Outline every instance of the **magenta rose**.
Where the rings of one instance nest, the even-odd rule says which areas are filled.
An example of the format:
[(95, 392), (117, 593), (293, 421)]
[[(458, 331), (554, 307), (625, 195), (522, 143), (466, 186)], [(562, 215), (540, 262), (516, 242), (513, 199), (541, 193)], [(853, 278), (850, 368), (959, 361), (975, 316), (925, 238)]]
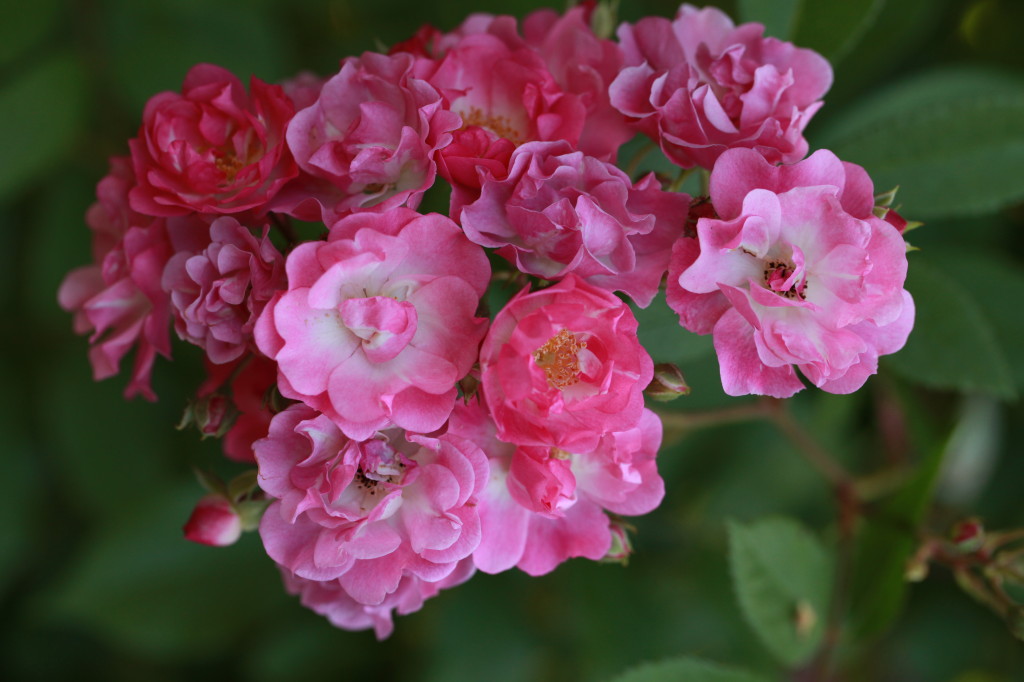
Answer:
[(877, 368), (878, 357), (901, 349), (913, 325), (914, 303), (903, 287), (907, 270), (906, 245), (896, 227), (873, 214), (873, 185), (864, 170), (824, 150), (793, 166), (772, 166), (753, 150), (737, 149), (723, 153), (711, 175), (711, 198), (719, 217), (699, 219), (696, 240), (684, 238), (675, 249), (669, 275), (668, 300), (684, 326), (699, 333), (713, 332), (725, 392), (731, 395), (754, 393), (786, 398), (803, 388), (796, 369), (815, 385), (834, 394), (856, 391)]
[(376, 430), (395, 425), (424, 434), (444, 425), (456, 398), (456, 384), (473, 366), (488, 320), (474, 316), (491, 274), (484, 250), (468, 241), (452, 220), (436, 214), (424, 216), (402, 207), (382, 214), (357, 213), (334, 224), (328, 242), (307, 242), (294, 249), (287, 258), (288, 290), (275, 297), (265, 309), (254, 332), (259, 349), (278, 363), (281, 394), (305, 402), (334, 419), (349, 438), (368, 439)]
[(188, 213), (229, 214), (262, 207), (298, 172), (284, 141), (285, 129), (294, 111), (292, 103), (280, 86), (268, 85), (253, 76), (248, 94), (238, 78), (223, 68), (208, 64), (198, 64), (187, 73), (181, 93), (163, 92), (151, 98), (145, 108), (138, 137), (129, 142), (137, 184), (130, 194), (132, 209), (151, 216), (182, 215)]
[(605, 434), (637, 427), (644, 407), (642, 392), (653, 376), (653, 362), (636, 337), (637, 321), (627, 305), (611, 293), (570, 274), (550, 288), (532, 292), (524, 288), (496, 316), (480, 351), (481, 380), (484, 396), (501, 440), (522, 445), (538, 445), (572, 451), (591, 451)]
[(762, 37), (763, 25), (750, 22), (736, 27), (724, 12), (712, 7), (701, 9), (683, 4), (674, 21), (656, 17), (643, 18), (634, 25), (622, 24), (618, 33), (627, 65), (610, 87), (611, 104), (635, 121), (638, 128), (658, 143), (668, 158), (684, 168), (701, 166), (710, 170), (719, 154), (732, 147), (754, 148), (771, 163), (800, 161), (809, 148), (802, 131), (822, 104), (821, 99), (832, 83), (832, 71), (828, 62), (817, 53), (773, 38)]
[(446, 109), (438, 90), (413, 74), (414, 59), (409, 54), (385, 55), (368, 52), (359, 57), (344, 59), (340, 72), (324, 83), (316, 102), (297, 113), (288, 127), (287, 141), (300, 167), (312, 179), (298, 183), (320, 203), (324, 221), (329, 223), (348, 213), (364, 210), (385, 211), (400, 205), (417, 206), (423, 193), (433, 184), (436, 176), (435, 152), (451, 142), (451, 132), (460, 126), (459, 116)]
[(645, 308), (657, 293), (668, 266), (671, 247), (685, 225), (689, 202), (688, 195), (663, 191), (652, 174), (634, 185), (625, 173), (614, 166), (574, 150), (566, 141), (525, 143), (512, 154), (509, 174), (504, 180), (488, 179), (483, 185), (479, 199), (464, 208), (460, 219), (468, 237), (476, 243), (495, 249), (521, 271), (547, 279), (559, 279), (572, 272), (592, 284), (626, 293)]
[(212, 222), (209, 232), (210, 244), (199, 253), (180, 251), (171, 258), (163, 272), (162, 287), (170, 294), (178, 336), (204, 349), (212, 363), (223, 364), (239, 358), (252, 344), (252, 335), (256, 320), (266, 304), (278, 290), (285, 288), (284, 258), (272, 244), (264, 227), (262, 238), (257, 239), (233, 217), (222, 217)]
[(260, 486), (274, 501), (265, 513), (259, 529), (269, 556), (300, 577), (312, 580), (337, 580), (346, 593), (361, 604), (378, 605), (396, 591), (407, 574), (432, 583), (446, 578), (476, 547), (481, 537), (475, 498), (488, 480), (487, 458), (473, 442), (450, 434), (431, 438), (394, 429), (385, 430), (364, 441), (349, 440), (329, 418), (304, 405), (294, 405), (274, 417), (268, 436), (255, 444)]

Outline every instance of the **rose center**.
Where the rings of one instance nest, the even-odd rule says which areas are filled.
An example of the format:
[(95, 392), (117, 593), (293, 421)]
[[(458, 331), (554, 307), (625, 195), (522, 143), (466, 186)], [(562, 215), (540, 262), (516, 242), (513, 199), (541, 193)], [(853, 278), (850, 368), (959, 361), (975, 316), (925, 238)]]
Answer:
[(489, 130), (498, 136), (509, 140), (518, 146), (524, 141), (521, 133), (508, 117), (494, 114), (487, 114), (477, 107), (469, 107), (468, 112), (459, 112), (463, 120), (463, 127), (476, 126)]
[(415, 307), (407, 301), (400, 301), (384, 296), (346, 299), (339, 308), (342, 321), (351, 332), (362, 340), (362, 348), (367, 358), (372, 362), (382, 362), (393, 359), (405, 348), (415, 335), (418, 319)]
[(217, 157), (215, 161), (216, 168), (224, 174), (227, 182), (233, 181), (239, 171), (246, 164), (230, 152)]
[(807, 297), (805, 293), (807, 286), (806, 277), (801, 275), (794, 266), (785, 261), (777, 260), (769, 260), (764, 265), (763, 275), (765, 287), (788, 299), (798, 299), (803, 300)]
[(586, 348), (586, 342), (580, 341), (568, 330), (562, 329), (542, 346), (534, 352), (533, 356), (537, 366), (544, 370), (548, 382), (553, 388), (563, 389), (578, 383), (581, 370), (578, 352)]

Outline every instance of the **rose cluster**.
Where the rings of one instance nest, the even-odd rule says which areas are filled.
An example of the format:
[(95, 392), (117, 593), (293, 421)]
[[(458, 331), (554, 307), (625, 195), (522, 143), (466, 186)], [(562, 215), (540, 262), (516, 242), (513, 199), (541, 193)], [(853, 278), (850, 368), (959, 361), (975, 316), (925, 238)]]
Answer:
[[(201, 500), (185, 531), (195, 541), (226, 545), (257, 523), (266, 551), (279, 566), (287, 589), (339, 627), (391, 633), (393, 613), (415, 612), (426, 599), (480, 571), (546, 573), (570, 557), (621, 558), (630, 550), (623, 516), (647, 514), (665, 495), (656, 462), (662, 423), (643, 400), (656, 366), (638, 339), (633, 306), (648, 307), (662, 286), (684, 329), (713, 336), (726, 393), (789, 397), (809, 382), (831, 393), (854, 392), (877, 368), (878, 357), (903, 346), (913, 322), (900, 217), (877, 204), (867, 172), (822, 149), (808, 157), (803, 131), (832, 81), (831, 66), (813, 51), (763, 36), (760, 24), (735, 25), (721, 11), (683, 5), (673, 20), (651, 17), (618, 28), (618, 42), (594, 33), (596, 7), (591, 3), (560, 13), (542, 9), (524, 19), (476, 14), (448, 34), (428, 26), (384, 53), (347, 57), (329, 78), (304, 74), (278, 85), (251, 78), (248, 87), (223, 68), (202, 64), (190, 70), (180, 91), (153, 96), (128, 156), (115, 158), (85, 219), (93, 234), (93, 262), (67, 275), (58, 299), (89, 339), (95, 378), (112, 376), (130, 350), (135, 358), (126, 394), (155, 399), (149, 376), (157, 353), (170, 359), (170, 332), (204, 350), (208, 375), (187, 414), (206, 435), (222, 436), (226, 456), (259, 468), (250, 487), (223, 486)], [(653, 173), (635, 180), (614, 164), (620, 147), (638, 133), (647, 136), (678, 166), (709, 171), (709, 196), (689, 197)], [(448, 187), (448, 215), (416, 211), (428, 189)]]

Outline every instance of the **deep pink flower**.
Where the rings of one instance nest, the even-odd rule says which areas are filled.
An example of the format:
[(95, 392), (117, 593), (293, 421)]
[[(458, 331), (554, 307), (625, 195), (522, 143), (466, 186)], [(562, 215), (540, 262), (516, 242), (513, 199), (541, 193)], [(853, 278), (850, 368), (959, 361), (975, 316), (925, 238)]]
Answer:
[(210, 244), (199, 253), (180, 251), (171, 258), (163, 272), (162, 287), (170, 294), (178, 336), (204, 349), (212, 363), (223, 364), (239, 358), (252, 344), (252, 333), (255, 322), (267, 302), (279, 290), (285, 288), (284, 258), (271, 243), (265, 227), (261, 239), (257, 239), (233, 217), (222, 217), (212, 222), (209, 232)]
[(405, 574), (433, 583), (453, 573), (458, 562), (470, 555), (481, 539), (475, 499), (488, 479), (487, 459), (473, 442), (450, 434), (432, 438), (389, 429), (361, 442), (348, 439), (329, 418), (304, 405), (294, 405), (273, 418), (268, 437), (255, 443), (260, 487), (276, 501), (265, 512), (259, 529), (269, 556), (300, 577), (312, 580), (338, 580), (341, 588), (360, 604), (379, 605), (398, 589)]
[[(134, 185), (134, 176), (126, 158), (113, 158), (110, 173), (97, 186), (97, 202), (87, 212), (86, 221), (93, 233), (93, 264), (75, 269), (66, 276), (58, 291), (58, 301), (62, 308), (74, 314), (74, 330), (80, 334), (90, 333), (90, 359), (95, 380), (100, 380), (117, 374), (121, 360), (132, 348), (136, 349), (131, 379), (125, 391), (126, 398), (140, 394), (148, 400), (156, 400), (150, 385), (150, 374), (156, 355), (170, 356), (170, 318), (169, 299), (160, 286), (161, 272), (174, 250), (165, 221), (138, 214), (129, 207), (128, 193)], [(185, 217), (175, 229), (183, 240), (194, 239), (205, 226)]]
[(221, 495), (209, 494), (199, 500), (184, 527), (185, 538), (196, 543), (214, 546), (227, 546), (233, 544), (240, 538), (242, 531), (241, 519), (228, 500)]
[(676, 248), (670, 268), (668, 299), (684, 326), (701, 334), (713, 330), (725, 391), (733, 396), (751, 393), (787, 397), (803, 388), (794, 367), (818, 387), (835, 394), (857, 390), (877, 368), (878, 356), (900, 350), (913, 326), (914, 302), (903, 287), (907, 269), (906, 246), (895, 226), (873, 215), (872, 183), (861, 167), (842, 162), (825, 149), (792, 166), (772, 166), (753, 150), (737, 149), (723, 153), (711, 175), (711, 198), (720, 219), (702, 218), (697, 222), (697, 240), (684, 238)]
[(362, 210), (385, 211), (400, 205), (417, 206), (423, 194), (434, 182), (436, 174), (435, 152), (451, 142), (451, 132), (460, 126), (459, 116), (445, 109), (441, 96), (436, 89), (413, 74), (414, 57), (407, 54), (385, 55), (368, 52), (359, 57), (344, 59), (339, 72), (324, 84), (315, 103), (297, 113), (288, 127), (288, 144), (302, 170), (310, 176), (308, 180), (301, 179), (297, 186), (314, 195), (323, 210), (323, 221), (329, 223), (346, 214)]
[(763, 26), (752, 22), (735, 27), (727, 15), (715, 8), (698, 9), (684, 3), (673, 21), (656, 17), (643, 18), (634, 25), (622, 24), (618, 33), (627, 66), (610, 86), (611, 104), (636, 121), (638, 128), (660, 144), (662, 151), (675, 163), (686, 168), (697, 165), (710, 169), (718, 156), (729, 147), (754, 148), (772, 163), (799, 161), (809, 149), (802, 133), (832, 82), (832, 69), (826, 60), (816, 53), (773, 38), (762, 37)]
[(138, 137), (129, 142), (137, 184), (130, 194), (132, 209), (148, 215), (159, 216), (183, 215), (192, 211), (211, 214), (229, 214), (262, 207), (298, 171), (285, 145), (284, 131), (294, 111), (292, 103), (280, 86), (270, 85), (252, 77), (249, 95), (238, 78), (223, 68), (208, 64), (200, 64), (193, 67), (186, 76), (181, 93), (165, 92), (155, 95), (147, 103)]
[(644, 408), (642, 392), (653, 376), (653, 362), (636, 337), (637, 322), (627, 305), (610, 292), (598, 288), (570, 273), (560, 282), (548, 288), (533, 292), (523, 289), (497, 315), (480, 351), (481, 380), (484, 396), (501, 440), (522, 445), (536, 445), (582, 452), (594, 450), (604, 434), (636, 428)]
[(512, 156), (509, 174), (504, 180), (489, 179), (484, 182), (479, 199), (464, 208), (461, 220), (468, 237), (477, 244), (494, 248), (520, 270), (552, 281), (572, 272), (596, 286), (626, 293), (645, 308), (657, 292), (668, 266), (671, 246), (681, 233), (687, 217), (689, 198), (686, 194), (663, 192), (653, 174), (633, 185), (626, 174), (614, 166), (574, 150), (568, 142), (530, 142), (519, 147)]
[(478, 400), (458, 405), (451, 418), (450, 431), (474, 440), (488, 456), (491, 471), (488, 485), (480, 494), (478, 506), (482, 527), (482, 539), (472, 558), (479, 569), (492, 574), (516, 566), (533, 576), (549, 572), (566, 559), (577, 557), (600, 559), (612, 548), (612, 534), (606, 510), (617, 514), (636, 515), (652, 511), (660, 502), (665, 491), (654, 460), (661, 438), (661, 422), (650, 410), (644, 410), (638, 427), (604, 435), (594, 450), (575, 452), (536, 446), (515, 446), (496, 439), (496, 428)]
[(447, 576), (437, 581), (429, 582), (410, 574), (404, 575), (395, 591), (387, 596), (380, 604), (369, 605), (358, 602), (347, 593), (339, 580), (318, 581), (301, 578), (286, 569), (281, 569), (286, 589), (292, 594), (298, 594), (303, 605), (326, 618), (337, 627), (349, 630), (373, 629), (378, 640), (386, 639), (394, 631), (393, 614), (405, 615), (418, 611), (426, 599), (436, 596), (440, 591), (461, 584), (470, 578), (475, 571), (471, 560), (465, 559)]
[(229, 410), (234, 420), (222, 439), (222, 449), (227, 457), (236, 461), (255, 464), (253, 445), (255, 441), (266, 436), (274, 413), (268, 403), (270, 391), (276, 382), (277, 374), (277, 364), (257, 353), (252, 353), (230, 363), (219, 365), (206, 361), (207, 378), (197, 391), (196, 399), (209, 401), (218, 398), (230, 405)]
[(292, 251), (287, 260), (288, 290), (271, 301), (256, 326), (256, 340), (261, 350), (279, 364), (279, 387), (284, 396), (304, 401), (334, 419), (350, 438), (366, 439), (379, 429), (395, 425), (425, 434), (440, 427), (448, 417), (456, 397), (455, 383), (468, 373), (476, 359), (478, 345), (485, 332), (487, 320), (474, 314), (489, 280), (490, 268), (483, 249), (469, 242), (453, 222), (437, 214), (423, 216), (403, 207), (384, 213), (355, 214), (334, 225), (328, 242), (305, 242)]
[(443, 54), (435, 63), (422, 60), (418, 68), (444, 95), (451, 109), (462, 117), (462, 129), (455, 133), (455, 144), (441, 151), (440, 172), (454, 186), (451, 215), (456, 216), (462, 204), (475, 198), (484, 176), (504, 177), (496, 163), (507, 158), (510, 148), (531, 140), (566, 140), (575, 146), (579, 141), (586, 117), (586, 109), (579, 95), (564, 90), (547, 68), (540, 54), (525, 44), (515, 31), (515, 21), (508, 17), (497, 17), (473, 29), (457, 32), (459, 39), (452, 44), (446, 40)]
[(564, 91), (578, 95), (586, 111), (584, 126), (577, 147), (586, 154), (607, 161), (614, 161), (619, 147), (631, 138), (633, 134), (623, 115), (611, 105), (608, 93), (609, 86), (623, 67), (623, 56), (618, 46), (612, 41), (598, 38), (591, 29), (590, 20), (591, 9), (582, 5), (569, 8), (562, 16), (550, 9), (541, 9), (530, 14), (523, 20), (523, 34), (526, 43), (538, 51), (550, 72)]

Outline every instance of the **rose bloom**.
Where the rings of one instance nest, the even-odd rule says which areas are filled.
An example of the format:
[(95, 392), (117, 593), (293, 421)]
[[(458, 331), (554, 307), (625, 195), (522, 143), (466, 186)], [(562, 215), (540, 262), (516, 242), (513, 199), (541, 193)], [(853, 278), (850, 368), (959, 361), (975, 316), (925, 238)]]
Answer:
[(472, 555), (475, 565), (484, 572), (496, 573), (516, 566), (532, 576), (549, 572), (566, 559), (580, 557), (596, 560), (605, 557), (613, 547), (613, 530), (607, 512), (636, 516), (653, 510), (664, 496), (664, 484), (657, 472), (655, 457), (661, 441), (661, 422), (653, 412), (645, 409), (636, 428), (604, 435), (593, 450), (572, 452), (539, 446), (516, 446), (496, 439), (496, 427), (478, 399), (457, 406), (451, 418), (450, 432), (472, 439), (489, 457), (490, 477), (486, 488), (479, 494), (478, 507), (482, 529), (481, 543)]
[[(222, 406), (223, 415), (233, 420), (225, 433), (219, 423), (206, 425), (197, 424), (203, 433), (224, 432), (221, 442), (223, 453), (231, 460), (254, 464), (253, 442), (266, 436), (273, 414), (268, 399), (277, 379), (277, 367), (274, 362), (253, 351), (228, 364), (213, 364), (207, 358), (206, 365), (207, 378), (200, 386), (196, 393), (196, 401), (206, 401), (207, 405)], [(221, 410), (207, 409), (211, 417), (216, 418)]]
[(487, 320), (474, 315), (490, 277), (490, 267), (482, 248), (469, 242), (452, 220), (436, 214), (424, 216), (402, 207), (382, 214), (371, 213), (355, 214), (333, 225), (328, 241), (299, 244), (287, 257), (288, 290), (277, 295), (266, 307), (256, 326), (255, 337), (260, 350), (279, 364), (279, 388), (284, 396), (302, 401), (333, 418), (350, 438), (367, 439), (377, 430), (394, 425), (424, 434), (443, 426), (456, 399), (456, 382), (468, 373), (476, 359), (478, 345), (486, 330)]
[(480, 528), (475, 499), (488, 478), (487, 458), (473, 442), (450, 434), (432, 438), (389, 428), (364, 441), (349, 440), (329, 418), (299, 403), (274, 416), (268, 436), (254, 444), (259, 470), (259, 485), (274, 501), (264, 515), (259, 529), (269, 556), (298, 576), (310, 580), (338, 580), (341, 588), (360, 604), (378, 605), (398, 589), (404, 576), (411, 575), (431, 583), (447, 578), (480, 542)]
[(634, 119), (639, 130), (659, 143), (666, 156), (684, 169), (697, 165), (711, 170), (716, 158), (729, 147), (754, 148), (771, 163), (800, 161), (809, 148), (802, 131), (822, 104), (821, 99), (832, 83), (832, 71), (828, 62), (817, 53), (773, 38), (762, 37), (763, 25), (750, 22), (736, 27), (726, 14), (713, 7), (698, 9), (684, 3), (673, 21), (657, 17), (646, 17), (634, 25), (622, 24), (618, 34), (627, 65), (610, 86), (611, 103), (624, 114)]
[(222, 217), (212, 223), (209, 230), (209, 245), (199, 253), (180, 251), (169, 260), (162, 277), (162, 288), (170, 294), (178, 336), (204, 349), (211, 362), (222, 364), (239, 358), (252, 344), (252, 333), (256, 320), (267, 302), (280, 289), (285, 288), (284, 258), (271, 243), (265, 227), (261, 240), (254, 237), (249, 230), (232, 217)]
[(405, 615), (418, 611), (426, 599), (436, 596), (440, 591), (460, 584), (471, 578), (475, 570), (471, 560), (467, 559), (460, 562), (448, 576), (435, 582), (428, 582), (410, 574), (404, 575), (395, 591), (387, 595), (380, 604), (369, 605), (358, 602), (347, 593), (339, 580), (316, 581), (299, 577), (282, 567), (282, 576), (288, 593), (298, 594), (303, 605), (328, 619), (334, 626), (348, 630), (373, 629), (378, 640), (386, 639), (394, 631), (393, 614)]
[(878, 357), (901, 349), (913, 325), (914, 307), (910, 294), (903, 289), (907, 270), (906, 245), (896, 227), (873, 214), (873, 184), (861, 167), (841, 161), (825, 149), (792, 166), (772, 166), (753, 150), (737, 149), (722, 154), (711, 175), (711, 199), (719, 218), (701, 218), (697, 223), (697, 238), (682, 238), (674, 248), (669, 274), (668, 301), (684, 327), (699, 333), (713, 332), (725, 392), (731, 395), (762, 394), (785, 399), (803, 388), (795, 368), (819, 388), (836, 394), (856, 391), (877, 368)]
[(385, 211), (403, 204), (415, 209), (426, 189), (433, 185), (436, 175), (435, 152), (451, 142), (451, 131), (459, 127), (459, 117), (445, 108), (441, 96), (435, 88), (412, 73), (414, 59), (409, 54), (385, 55), (368, 52), (357, 58), (347, 58), (342, 62), (341, 70), (324, 84), (315, 102), (297, 113), (288, 127), (287, 141), (300, 167), (310, 177), (301, 179), (296, 186), (320, 203), (324, 222), (330, 223), (348, 213), (364, 210)]
[(192, 211), (211, 214), (228, 214), (263, 207), (298, 171), (286, 147), (284, 137), (285, 129), (294, 111), (292, 103), (280, 86), (268, 85), (253, 76), (248, 94), (238, 78), (223, 68), (208, 64), (198, 64), (186, 74), (181, 93), (163, 92), (151, 98), (145, 108), (138, 137), (129, 142), (137, 184), (130, 194), (132, 209), (151, 216), (183, 215)]
[(653, 362), (636, 337), (637, 322), (627, 305), (610, 292), (597, 288), (571, 273), (559, 283), (533, 293), (524, 288), (496, 316), (480, 351), (482, 391), (497, 428), (497, 438), (510, 443), (559, 448), (568, 451), (589, 451), (597, 447), (603, 434), (637, 427), (643, 411), (643, 390), (653, 377)]
[(568, 142), (527, 142), (512, 154), (509, 174), (504, 180), (488, 179), (483, 184), (480, 197), (463, 209), (461, 220), (467, 236), (476, 243), (495, 249), (521, 271), (547, 279), (558, 279), (571, 272), (602, 288), (624, 292), (645, 308), (656, 295), (668, 266), (671, 246), (683, 230), (690, 200), (684, 193), (664, 192), (652, 174), (634, 185), (625, 173), (612, 165), (572, 149)]
[[(191, 248), (202, 242), (206, 224), (193, 217), (173, 218), (167, 221), (141, 215), (129, 207), (128, 194), (134, 184), (135, 178), (127, 158), (111, 158), (111, 171), (97, 185), (97, 202), (87, 210), (86, 222), (92, 231), (93, 263), (73, 270), (64, 279), (58, 292), (58, 301), (62, 308), (74, 314), (74, 330), (80, 334), (90, 333), (90, 359), (95, 380), (100, 380), (118, 374), (121, 359), (134, 347), (135, 353), (131, 379), (125, 391), (126, 397), (141, 395), (149, 400), (157, 399), (150, 385), (150, 374), (157, 353), (170, 358), (170, 302), (160, 285), (163, 269), (176, 248)], [(168, 222), (173, 229), (174, 240), (169, 233)]]

